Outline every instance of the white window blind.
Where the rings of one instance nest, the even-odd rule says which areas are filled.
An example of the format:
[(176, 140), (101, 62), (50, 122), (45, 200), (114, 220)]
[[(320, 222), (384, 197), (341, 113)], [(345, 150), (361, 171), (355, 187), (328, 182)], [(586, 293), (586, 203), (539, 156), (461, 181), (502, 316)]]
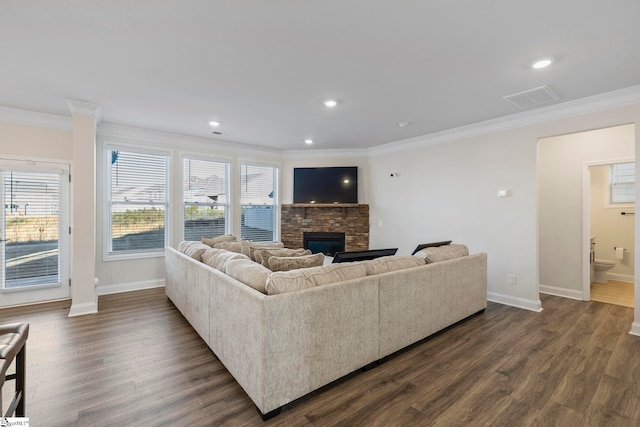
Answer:
[(4, 249), (4, 262), (4, 287), (11, 288), (34, 285), (59, 283), (59, 225), (60, 175), (51, 173), (2, 172), (0, 179), (3, 183), (3, 194), (1, 198), (4, 202), (4, 235), (0, 234), (4, 244), (0, 249)]
[(198, 241), (203, 237), (213, 237), (222, 235), (227, 233), (228, 227), (229, 197), (228, 198), (229, 164), (224, 162), (212, 161), (190, 158), (183, 158), (183, 191), (184, 213), (184, 240)]
[(278, 168), (244, 163), (241, 166), (241, 185), (240, 198), (242, 211), (241, 216), (241, 238), (256, 241), (273, 241), (277, 239), (275, 232), (276, 211), (277, 203)]
[(108, 192), (110, 211), (110, 226), (111, 232), (109, 248), (109, 254), (118, 254), (162, 251), (166, 241), (167, 185), (168, 156), (140, 152), (119, 150), (109, 150), (108, 157), (110, 161), (109, 176), (109, 188)]
[(622, 163), (620, 164), (612, 164), (610, 170), (610, 203), (635, 203), (635, 163)]

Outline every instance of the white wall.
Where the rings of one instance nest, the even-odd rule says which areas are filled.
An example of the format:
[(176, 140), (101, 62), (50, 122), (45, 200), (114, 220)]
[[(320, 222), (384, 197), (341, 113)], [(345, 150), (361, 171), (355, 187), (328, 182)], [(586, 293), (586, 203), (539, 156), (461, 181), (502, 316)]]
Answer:
[(8, 123), (0, 121), (0, 156), (16, 157), (28, 159), (39, 158), (71, 163), (73, 145), (72, 141), (71, 120), (67, 119), (69, 130), (61, 129), (56, 129), (31, 125)]
[[(417, 244), (434, 241), (450, 240), (468, 245), (471, 252), (487, 252), (489, 256), (489, 291), (495, 299), (535, 310), (539, 308), (537, 281), (535, 241), (536, 237), (535, 194), (535, 144), (525, 142), (534, 136), (512, 131), (451, 141), (407, 150), (374, 151), (370, 160), (372, 194), (371, 203), (371, 247), (399, 247), (399, 254), (410, 254)], [(497, 198), (497, 189), (510, 189), (513, 195), (508, 198)], [(507, 285), (508, 274), (517, 274), (518, 286)], [(390, 178), (390, 172), (398, 172), (398, 177)]]
[[(621, 212), (635, 212), (635, 207), (612, 207), (609, 202), (610, 165), (590, 167), (590, 236), (596, 236), (596, 243), (595, 250), (596, 258), (614, 261), (616, 265), (608, 273), (610, 279), (629, 282), (633, 282), (634, 274), (634, 255), (635, 251), (634, 232), (634, 217), (629, 215), (621, 215)], [(616, 259), (614, 247), (621, 247), (627, 249), (622, 260)]]
[[(483, 251), (489, 253), (489, 299), (534, 310), (540, 309), (537, 255), (538, 238), (537, 175), (540, 166), (537, 161), (537, 141), (542, 138), (629, 123), (640, 123), (640, 103), (621, 108), (604, 109), (598, 113), (569, 115), (565, 118), (556, 120), (541, 118), (537, 121), (504, 131), (492, 131), (488, 124), (485, 129), (462, 129), (416, 139), (403, 143), (392, 144), (371, 150), (370, 166), (371, 206), (371, 245), (375, 247), (398, 246), (401, 253), (409, 253), (418, 243), (448, 239), (467, 244), (472, 252)], [(502, 188), (512, 189), (511, 198), (498, 199), (495, 192)], [(508, 274), (517, 275), (517, 285), (507, 285)], [(400, 172), (399, 178), (389, 178), (390, 171)], [(580, 224), (580, 213), (571, 220)], [(639, 139), (636, 134), (635, 145), (640, 146)], [(577, 239), (580, 248), (580, 235)]]
[(622, 159), (634, 159), (635, 143), (634, 124), (540, 139), (539, 146), (539, 248), (541, 290), (549, 293), (582, 299), (583, 285), (583, 270), (589, 259), (584, 252), (585, 244), (583, 225), (583, 202), (587, 189), (583, 189), (583, 175), (588, 164), (611, 162)]

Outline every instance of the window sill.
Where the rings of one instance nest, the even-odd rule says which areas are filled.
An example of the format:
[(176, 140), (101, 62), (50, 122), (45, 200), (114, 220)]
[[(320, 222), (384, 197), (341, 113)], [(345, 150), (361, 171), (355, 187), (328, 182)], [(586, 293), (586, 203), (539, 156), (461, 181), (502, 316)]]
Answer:
[(164, 258), (165, 254), (164, 249), (156, 252), (146, 252), (124, 253), (108, 253), (103, 256), (103, 262), (109, 262), (120, 261), (141, 259), (156, 258)]

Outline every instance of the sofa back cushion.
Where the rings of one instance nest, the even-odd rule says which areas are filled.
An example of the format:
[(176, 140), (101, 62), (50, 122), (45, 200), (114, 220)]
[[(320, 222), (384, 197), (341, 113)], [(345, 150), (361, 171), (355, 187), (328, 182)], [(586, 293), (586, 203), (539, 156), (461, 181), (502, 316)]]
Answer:
[(266, 282), (266, 291), (268, 295), (274, 295), (288, 292), (292, 292), (319, 286), (346, 281), (366, 276), (366, 268), (360, 263), (344, 263), (340, 264), (334, 264), (288, 271), (274, 272), (269, 275)]
[(321, 252), (316, 254), (313, 254), (297, 256), (283, 256), (285, 257), (277, 256), (268, 257), (269, 269), (273, 271), (286, 271), (303, 268), (309, 268), (323, 265), (325, 257)]
[(431, 247), (425, 248), (415, 253), (414, 256), (424, 260), (427, 264), (461, 257), (470, 255), (467, 245), (457, 244), (450, 244), (437, 247)]
[(265, 285), (267, 278), (271, 272), (270, 270), (263, 266), (250, 260), (246, 256), (241, 259), (232, 259), (226, 262), (224, 268), (227, 275), (263, 293), (266, 293)]
[(285, 257), (293, 257), (297, 256), (310, 255), (311, 251), (307, 249), (298, 249), (276, 248), (267, 248), (263, 249), (255, 249), (254, 254), (255, 261), (269, 268), (269, 260), (272, 256)]
[(426, 262), (415, 256), (408, 255), (404, 256), (390, 256), (377, 258), (372, 260), (364, 261), (362, 263), (365, 267), (367, 276), (416, 267), (424, 265)]
[(248, 260), (248, 257), (241, 254), (221, 249), (210, 248), (202, 254), (202, 262), (220, 271), (225, 272), (225, 265), (227, 261), (232, 260), (239, 259), (243, 259)]
[(202, 254), (211, 247), (196, 241), (184, 241), (179, 244), (177, 249), (181, 252), (190, 257), (198, 261), (202, 261)]
[(215, 244), (225, 242), (230, 242), (235, 241), (238, 239), (236, 237), (230, 234), (219, 236), (208, 238), (210, 237), (202, 237), (201, 239), (201, 243), (205, 244), (213, 248)]
[(241, 243), (241, 253), (249, 257), (251, 260), (256, 261), (255, 254), (255, 250), (268, 249), (277, 249), (284, 248), (284, 244), (281, 242), (254, 242), (250, 240), (242, 240)]
[(241, 242), (242, 241), (227, 241), (223, 242), (215, 243), (213, 247), (217, 249), (224, 249), (224, 250), (233, 252), (238, 253), (242, 253)]

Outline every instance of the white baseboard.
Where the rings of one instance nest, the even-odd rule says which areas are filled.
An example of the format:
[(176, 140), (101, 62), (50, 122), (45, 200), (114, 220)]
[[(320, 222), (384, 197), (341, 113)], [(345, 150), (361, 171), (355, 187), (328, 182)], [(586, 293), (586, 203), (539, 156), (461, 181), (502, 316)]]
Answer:
[(629, 334), (633, 335), (640, 336), (640, 322), (633, 322), (632, 325), (631, 329), (629, 333)]
[(634, 276), (630, 275), (621, 274), (613, 273), (607, 273), (607, 276), (609, 280), (622, 281), (620, 282), (634, 283)]
[(97, 291), (98, 295), (105, 295), (121, 293), (154, 288), (161, 287), (165, 287), (165, 279), (159, 279), (157, 280), (152, 280), (119, 284), (111, 285), (102, 285), (97, 287)]
[(583, 300), (583, 295), (582, 291), (580, 291), (552, 286), (546, 285), (539, 285), (539, 290), (541, 293), (563, 297), (578, 300)]
[(94, 314), (98, 312), (98, 308), (97, 303), (72, 304), (69, 311), (68, 317), (72, 317), (90, 314)]
[(542, 312), (542, 305), (540, 300), (535, 301), (506, 295), (493, 292), (487, 292), (487, 300), (489, 301), (507, 305), (528, 310), (538, 312)]

